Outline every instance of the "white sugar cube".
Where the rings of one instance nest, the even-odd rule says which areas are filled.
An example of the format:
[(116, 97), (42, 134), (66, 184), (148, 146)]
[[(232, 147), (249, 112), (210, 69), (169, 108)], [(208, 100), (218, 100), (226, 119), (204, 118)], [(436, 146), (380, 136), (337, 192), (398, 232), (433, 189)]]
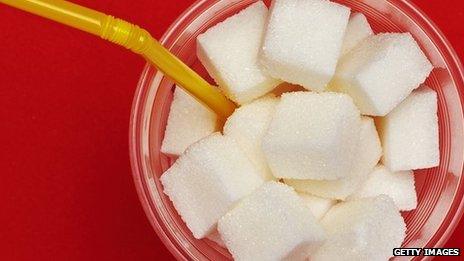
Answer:
[(262, 144), (264, 153), (274, 176), (281, 178), (301, 179), (334, 180), (347, 176), (354, 160), (359, 140), (359, 134), (361, 126), (361, 120), (359, 112), (348, 95), (335, 93), (294, 92), (283, 94), (275, 112)]
[(341, 49), (345, 31), (351, 10), (344, 6), (325, 0), (273, 0), (268, 24), (260, 57), (260, 61), (265, 71), (274, 77), (295, 84), (299, 84), (310, 90), (323, 91), (334, 74)]
[(316, 218), (319, 221), (336, 202), (335, 200), (328, 199), (319, 197), (304, 193), (298, 193), (298, 194), (303, 200), (307, 207), (311, 210), (312, 213)]
[(261, 147), (263, 137), (266, 132), (273, 115), (276, 106), (279, 100), (273, 96), (267, 96), (239, 108), (230, 116), (226, 122), (223, 130), (225, 135), (234, 138), (245, 153), (257, 167), (265, 180), (270, 180), (274, 178), (269, 168)]
[(218, 230), (228, 249), (232, 254), (235, 260), (280, 260), (284, 258), (304, 258), (311, 249), (320, 244), (325, 238), (325, 233), (312, 214), (310, 210), (303, 202), (292, 188), (281, 183), (269, 181), (253, 193), (238, 203), (234, 208), (221, 218), (218, 224)]
[(385, 33), (369, 37), (340, 60), (331, 88), (348, 94), (352, 97), (362, 114), (376, 116), (383, 116), (388, 113), (411, 93), (416, 88), (423, 82), (432, 70), (432, 66), (413, 38), (410, 33)]
[(363, 40), (370, 36), (374, 34), (365, 16), (361, 13), (354, 13), (349, 19), (345, 34), (341, 53), (341, 57), (349, 52)]
[(298, 192), (310, 193), (328, 199), (344, 200), (356, 190), (360, 187), (363, 181), (361, 177), (357, 176), (349, 176), (344, 178), (330, 181), (326, 180), (309, 180), (285, 179), (285, 183), (295, 188)]
[(388, 115), (380, 119), (380, 133), (384, 152), (383, 161), (384, 165), (393, 171), (417, 169), (428, 168), (438, 166), (439, 162), (439, 138), (437, 108), (437, 96), (436, 92), (429, 88), (424, 86), (414, 92)]
[(352, 170), (345, 170), (345, 172), (350, 172), (349, 176), (336, 180), (326, 181), (328, 180), (297, 180), (293, 179), (285, 180), (285, 183), (290, 185), (298, 191), (309, 193), (322, 197), (343, 200), (358, 189), (365, 180), (367, 176), (376, 165), (380, 159), (382, 150), (379, 138), (373, 119), (369, 117), (362, 117), (359, 145)]
[(258, 65), (258, 55), (261, 45), (268, 13), (267, 7), (260, 1), (243, 10), (239, 13), (212, 27), (202, 34), (197, 37), (197, 53), (198, 57), (209, 73), (214, 79), (225, 94), (234, 101), (241, 104), (247, 103), (269, 92), (281, 82), (272, 78), (261, 71)]
[(417, 205), (417, 198), (415, 189), (413, 171), (406, 171), (392, 172), (382, 165), (380, 165), (375, 168), (373, 172), (369, 174), (367, 180), (363, 183), (362, 187), (349, 197), (350, 200), (354, 199), (377, 196), (383, 194), (392, 198), (397, 207), (401, 210), (406, 211), (415, 209)]
[(190, 146), (166, 172), (162, 175), (160, 179), (164, 187), (164, 191), (170, 198), (179, 214), (192, 232), (195, 238), (202, 238), (212, 232), (218, 221), (238, 200), (247, 195), (260, 186), (264, 182), (255, 167), (242, 151), (233, 139), (215, 133)]
[(358, 152), (353, 171), (359, 175), (364, 176), (371, 172), (371, 171), (377, 164), (381, 158), (382, 152), (381, 142), (373, 119), (363, 115), (360, 136), (360, 142)]
[(383, 195), (373, 198), (367, 198), (340, 203), (329, 210), (324, 217), (321, 222), (328, 234), (328, 238), (325, 242), (310, 259), (315, 261), (326, 260), (339, 260), (343, 261), (360, 260), (388, 260), (393, 254), (393, 248), (400, 247), (405, 237), (405, 233), (406, 227), (404, 221), (395, 205), (389, 197)]
[(164, 137), (161, 148), (161, 152), (172, 155), (179, 155), (184, 152), (187, 147), (197, 141), (209, 135), (215, 131), (217, 122), (217, 115), (201, 104), (188, 94), (178, 87), (175, 88), (173, 100), (171, 105)]

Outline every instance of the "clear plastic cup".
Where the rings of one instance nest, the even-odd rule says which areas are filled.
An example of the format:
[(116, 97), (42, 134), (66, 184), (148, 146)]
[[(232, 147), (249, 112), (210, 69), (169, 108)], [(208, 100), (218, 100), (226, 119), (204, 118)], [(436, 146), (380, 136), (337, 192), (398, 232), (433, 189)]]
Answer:
[[(464, 77), (463, 68), (455, 52), (438, 28), (417, 7), (405, 0), (339, 0), (339, 2), (365, 14), (376, 32), (411, 32), (436, 68), (426, 82), (431, 87), (437, 91), (439, 104), (440, 151), (441, 157), (440, 166), (435, 168), (415, 171), (416, 185), (418, 196), (418, 206), (416, 210), (403, 213), (407, 226), (407, 234), (403, 247), (440, 247), (446, 242), (458, 223), (463, 211), (464, 182), (462, 177), (464, 156), (464, 134), (463, 105)], [(180, 260), (226, 260), (232, 258), (228, 252), (211, 241), (194, 239), (163, 190), (158, 177), (176, 160), (160, 153), (160, 147), (163, 137), (173, 91), (173, 83), (154, 68), (147, 64), (141, 76), (134, 100), (130, 128), (130, 153), (135, 185), (146, 214), (155, 231), (174, 256)], [(244, 8), (256, 0), (199, 0), (186, 10), (173, 24), (162, 37), (161, 42), (177, 56), (204, 76), (208, 78), (207, 74), (196, 58), (195, 45), (197, 35), (203, 32), (211, 26)]]

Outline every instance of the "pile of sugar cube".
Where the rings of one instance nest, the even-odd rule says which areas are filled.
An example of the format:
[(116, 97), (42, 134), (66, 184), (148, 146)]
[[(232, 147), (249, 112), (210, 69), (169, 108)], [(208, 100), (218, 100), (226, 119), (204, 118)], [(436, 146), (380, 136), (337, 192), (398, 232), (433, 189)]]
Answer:
[(259, 1), (212, 27), (197, 37), (197, 55), (222, 92), (239, 106), (220, 129), (215, 114), (176, 87), (161, 151), (179, 158), (161, 177), (164, 191), (195, 238), (211, 240), (228, 249), (235, 260), (388, 260), (394, 247), (400, 247), (405, 237), (406, 226), (400, 212), (414, 210), (417, 202), (413, 170), (434, 167), (439, 165), (439, 142), (436, 92), (423, 84), (433, 67), (410, 33), (384, 33), (374, 34), (365, 16), (360, 13), (351, 13), (348, 7), (325, 0), (273, 0), (270, 8)]

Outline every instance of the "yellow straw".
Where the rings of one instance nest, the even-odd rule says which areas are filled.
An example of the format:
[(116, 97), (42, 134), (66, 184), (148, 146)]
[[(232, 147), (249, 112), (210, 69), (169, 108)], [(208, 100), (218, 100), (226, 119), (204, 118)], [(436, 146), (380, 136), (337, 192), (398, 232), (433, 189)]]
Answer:
[(55, 21), (81, 30), (101, 37), (106, 40), (125, 47), (142, 56), (189, 93), (218, 114), (222, 118), (228, 117), (234, 110), (236, 106), (229, 100), (217, 89), (206, 81), (166, 49), (145, 30), (135, 25), (109, 15), (81, 6), (66, 1), (56, 0), (0, 0), (0, 2), (11, 6)]

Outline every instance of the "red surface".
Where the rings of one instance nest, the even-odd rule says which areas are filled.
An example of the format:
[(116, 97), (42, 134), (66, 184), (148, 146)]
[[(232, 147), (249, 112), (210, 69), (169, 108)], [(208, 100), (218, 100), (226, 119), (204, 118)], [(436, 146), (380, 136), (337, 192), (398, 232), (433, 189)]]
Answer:
[[(0, 5), (0, 232), (0, 260), (136, 260), (173, 259), (156, 235), (147, 221), (137, 197), (132, 180), (128, 152), (128, 128), (132, 98), (144, 61), (131, 53), (86, 34), (40, 18)], [(193, 1), (179, 0), (160, 1), (146, 0), (131, 1), (127, 0), (80, 0), (75, 2), (127, 19), (143, 26), (159, 38), (169, 25)], [(464, 3), (460, 0), (414, 0), (439, 25), (464, 61)], [(461, 223), (446, 246), (464, 248), (464, 222)]]

